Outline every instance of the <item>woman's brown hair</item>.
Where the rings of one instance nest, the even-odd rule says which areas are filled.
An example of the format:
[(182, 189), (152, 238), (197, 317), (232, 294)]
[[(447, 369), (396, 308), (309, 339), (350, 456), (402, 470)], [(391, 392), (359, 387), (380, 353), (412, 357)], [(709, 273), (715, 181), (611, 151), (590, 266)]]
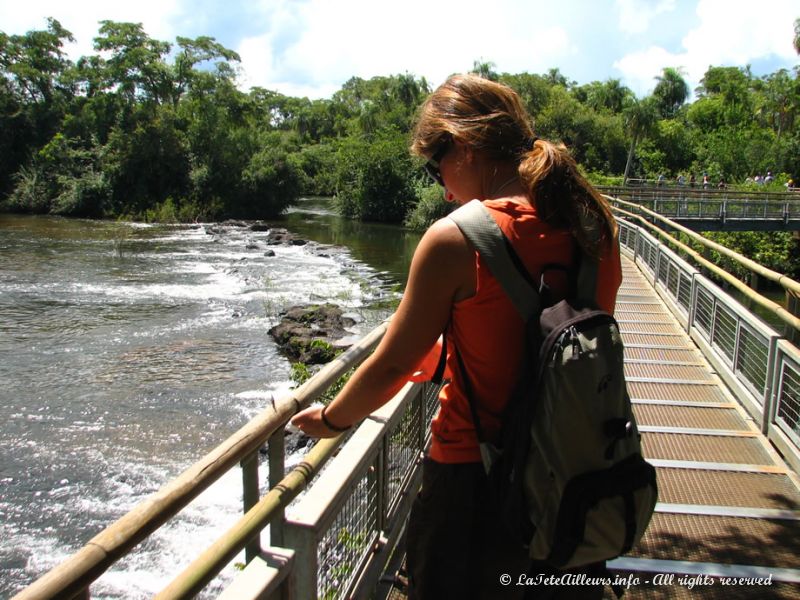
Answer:
[(586, 253), (595, 257), (601, 255), (601, 250), (615, 238), (617, 226), (608, 203), (579, 172), (577, 165), (565, 146), (536, 138), (531, 125), (531, 120), (517, 93), (508, 86), (470, 74), (452, 76), (431, 94), (421, 108), (412, 138), (411, 152), (429, 158), (444, 144), (454, 140), (462, 142), (492, 160), (516, 160), (521, 181), (540, 218), (558, 227), (568, 228)]

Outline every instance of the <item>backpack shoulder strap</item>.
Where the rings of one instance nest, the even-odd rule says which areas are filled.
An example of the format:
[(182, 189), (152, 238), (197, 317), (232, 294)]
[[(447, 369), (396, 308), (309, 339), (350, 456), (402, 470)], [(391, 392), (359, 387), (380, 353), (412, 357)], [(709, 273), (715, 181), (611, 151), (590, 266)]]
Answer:
[(449, 215), (450, 219), (455, 222), (465, 237), (485, 261), (493, 275), (498, 281), (526, 323), (531, 316), (539, 312), (540, 306), (539, 295), (535, 288), (528, 284), (519, 272), (506, 247), (506, 239), (502, 231), (488, 211), (479, 200), (472, 200)]
[(597, 304), (596, 297), (598, 270), (598, 264), (597, 260), (582, 252), (580, 259), (580, 265), (577, 278), (577, 290), (576, 299), (577, 303), (583, 306), (594, 306)]

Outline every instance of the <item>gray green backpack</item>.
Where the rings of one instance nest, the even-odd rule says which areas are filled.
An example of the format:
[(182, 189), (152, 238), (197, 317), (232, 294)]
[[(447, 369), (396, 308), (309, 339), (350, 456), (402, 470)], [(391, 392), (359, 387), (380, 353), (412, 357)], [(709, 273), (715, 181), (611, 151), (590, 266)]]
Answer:
[(597, 563), (626, 553), (644, 535), (657, 501), (656, 469), (642, 458), (639, 434), (625, 383), (623, 345), (615, 318), (595, 306), (597, 264), (586, 256), (582, 258), (574, 297), (549, 305), (547, 286), (536, 286), (497, 224), (480, 201), (472, 201), (450, 215), (506, 292), (526, 323), (527, 357), (515, 394), (509, 402), (499, 442), (494, 444), (484, 439), (470, 385), (458, 348), (454, 349), (468, 396), (483, 460), (501, 517), (507, 527), (528, 549), (531, 557), (562, 569)]

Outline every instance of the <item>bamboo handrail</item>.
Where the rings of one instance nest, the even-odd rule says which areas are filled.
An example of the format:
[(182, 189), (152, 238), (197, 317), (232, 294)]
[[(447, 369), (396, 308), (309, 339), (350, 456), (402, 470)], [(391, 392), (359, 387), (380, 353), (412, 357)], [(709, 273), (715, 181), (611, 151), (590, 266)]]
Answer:
[(614, 211), (639, 221), (660, 236), (683, 251), (694, 260), (710, 270), (744, 294), (747, 298), (773, 314), (793, 328), (800, 330), (800, 319), (776, 303), (755, 292), (746, 284), (708, 260), (688, 246), (677, 240), (658, 227), (649, 222), (640, 215), (615, 207)]
[(351, 368), (360, 363), (377, 345), (388, 328), (388, 321), (378, 326), (358, 342), (325, 366), (305, 383), (263, 411), (205, 456), (89, 541), (84, 547), (17, 594), (12, 600), (71, 598), (80, 593), (117, 561), (182, 509), (232, 467), (264, 445), (271, 435), (301, 409), (310, 404)]
[(611, 201), (633, 208), (667, 224), (671, 227), (686, 234), (703, 245), (738, 262), (747, 269), (769, 280), (777, 283), (796, 296), (800, 296), (800, 283), (781, 273), (771, 270), (748, 258), (708, 239), (685, 227), (643, 206), (616, 198), (605, 196)]
[(266, 526), (280, 509), (286, 507), (306, 486), (337, 449), (344, 434), (340, 435), (334, 438), (319, 440), (304, 458), (278, 485), (273, 488), (223, 535), (212, 544), (166, 587), (154, 597), (156, 600), (179, 599), (191, 598), (201, 591), (222, 569), (231, 560)]

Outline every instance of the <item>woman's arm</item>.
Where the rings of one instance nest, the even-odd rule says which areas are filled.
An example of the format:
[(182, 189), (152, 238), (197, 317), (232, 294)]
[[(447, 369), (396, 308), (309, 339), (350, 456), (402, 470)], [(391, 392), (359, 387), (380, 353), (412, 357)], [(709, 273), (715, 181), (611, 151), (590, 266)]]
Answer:
[[(325, 416), (332, 425), (343, 428), (354, 424), (384, 404), (399, 391), (443, 331), (449, 319), (452, 303), (474, 293), (474, 253), (454, 223), (444, 219), (434, 224), (422, 238), (414, 254), (405, 293), (384, 337), (373, 354), (362, 363), (341, 391), (326, 409)], [(315, 437), (332, 437), (338, 433), (328, 428), (322, 420), (320, 407), (313, 407), (300, 411), (291, 422), (309, 435)]]

